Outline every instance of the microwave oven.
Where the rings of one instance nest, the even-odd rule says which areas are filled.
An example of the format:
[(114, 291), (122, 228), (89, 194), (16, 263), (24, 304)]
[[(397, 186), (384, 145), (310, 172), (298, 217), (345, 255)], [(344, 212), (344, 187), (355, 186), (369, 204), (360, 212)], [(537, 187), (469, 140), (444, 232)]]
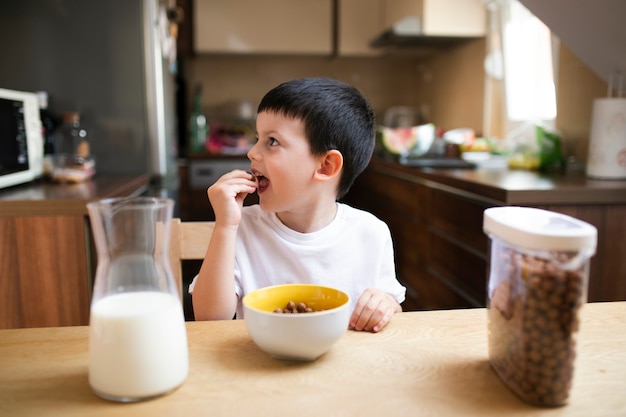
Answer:
[(43, 170), (43, 141), (38, 96), (34, 93), (0, 88), (0, 188), (3, 188), (31, 181), (42, 176)]

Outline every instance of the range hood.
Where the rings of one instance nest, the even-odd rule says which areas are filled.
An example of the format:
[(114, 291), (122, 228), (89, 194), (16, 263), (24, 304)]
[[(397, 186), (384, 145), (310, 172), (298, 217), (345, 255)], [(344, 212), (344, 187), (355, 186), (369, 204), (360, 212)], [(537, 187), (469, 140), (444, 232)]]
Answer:
[(431, 34), (424, 34), (422, 27), (421, 20), (417, 17), (409, 16), (400, 20), (371, 41), (370, 46), (374, 48), (380, 48), (388, 51), (411, 52), (427, 52), (439, 50), (454, 46), (483, 37), (483, 36), (462, 35), (458, 34), (449, 35)]

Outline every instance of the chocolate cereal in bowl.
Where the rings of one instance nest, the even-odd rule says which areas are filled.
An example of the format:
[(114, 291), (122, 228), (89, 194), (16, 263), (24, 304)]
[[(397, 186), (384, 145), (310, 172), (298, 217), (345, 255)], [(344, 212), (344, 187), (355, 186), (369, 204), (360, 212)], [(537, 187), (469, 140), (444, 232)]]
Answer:
[(595, 227), (572, 217), (545, 210), (523, 207), (497, 207), (485, 210), (483, 228), (490, 238), (490, 255), (487, 302), (489, 359), (494, 370), (510, 389), (527, 402), (539, 406), (559, 406), (567, 402), (572, 384), (576, 357), (576, 337), (578, 332), (580, 310), (586, 301), (590, 257), (595, 253), (597, 234)]
[(345, 292), (331, 287), (309, 284), (287, 284), (262, 288), (243, 296), (244, 319), (248, 332), (255, 343), (263, 350), (276, 359), (303, 361), (312, 361), (328, 351), (348, 329), (350, 313), (349, 306), (349, 297)]

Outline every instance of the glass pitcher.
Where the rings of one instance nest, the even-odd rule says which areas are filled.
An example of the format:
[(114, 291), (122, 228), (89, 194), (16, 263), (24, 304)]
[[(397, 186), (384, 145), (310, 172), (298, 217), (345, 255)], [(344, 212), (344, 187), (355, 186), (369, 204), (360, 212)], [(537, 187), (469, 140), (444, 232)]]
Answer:
[(96, 395), (109, 400), (129, 402), (147, 399), (168, 393), (183, 383), (188, 373), (188, 352), (185, 322), (181, 300), (168, 259), (169, 233), (174, 202), (166, 198), (139, 197), (106, 199), (87, 204), (98, 256), (98, 262), (91, 305), (89, 347), (89, 382)]

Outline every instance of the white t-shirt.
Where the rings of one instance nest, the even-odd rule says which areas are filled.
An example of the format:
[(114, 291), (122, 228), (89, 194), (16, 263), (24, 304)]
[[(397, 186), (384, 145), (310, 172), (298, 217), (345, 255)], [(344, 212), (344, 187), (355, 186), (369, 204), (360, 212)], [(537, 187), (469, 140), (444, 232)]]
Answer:
[(237, 318), (243, 318), (242, 300), (244, 295), (259, 288), (281, 284), (318, 284), (337, 288), (349, 294), (351, 301), (350, 311), (354, 310), (357, 300), (366, 288), (377, 288), (390, 294), (400, 303), (404, 301), (406, 289), (397, 281), (394, 262), (393, 245), (388, 226), (370, 213), (339, 203), (337, 213), (330, 225), (312, 233), (300, 233), (290, 229), (281, 222), (275, 214), (262, 211), (258, 205), (244, 207), (241, 221), (237, 234), (237, 244), (235, 252), (235, 291), (239, 298), (237, 305)]
[(310, 233), (300, 233), (286, 227), (275, 214), (262, 211), (258, 205), (244, 207), (241, 221), (237, 232), (235, 266), (235, 291), (238, 296), (237, 318), (243, 318), (242, 300), (244, 295), (259, 288), (280, 284), (299, 283), (309, 283), (335, 287), (349, 294), (353, 311), (359, 297), (366, 288), (377, 288), (390, 294), (400, 303), (404, 301), (406, 289), (398, 282), (395, 272), (393, 245), (388, 225), (369, 213), (338, 202), (338, 211), (332, 222), (321, 230)]

